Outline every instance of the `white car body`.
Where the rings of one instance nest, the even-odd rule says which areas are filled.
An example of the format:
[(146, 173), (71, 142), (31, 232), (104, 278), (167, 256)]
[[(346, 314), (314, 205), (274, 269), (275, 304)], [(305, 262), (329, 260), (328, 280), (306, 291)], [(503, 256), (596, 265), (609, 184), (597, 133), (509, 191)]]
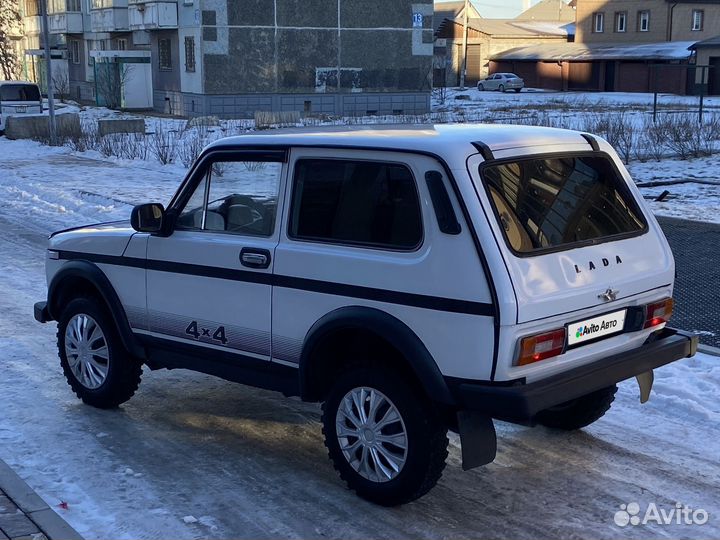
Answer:
[(18, 81), (0, 81), (0, 132), (5, 130), (6, 122), (8, 117), (26, 114), (38, 114), (42, 113), (42, 98), (37, 84), (28, 82)]
[[(615, 382), (693, 353), (697, 339), (664, 330), (665, 320), (643, 329), (648, 305), (672, 297), (675, 268), (669, 246), (620, 159), (606, 141), (582, 133), (548, 128), (464, 125), (284, 132), (228, 138), (210, 145), (188, 175), (166, 214), (213, 168), (207, 163), (229, 156), (272, 155), (278, 166), (277, 220), (266, 237), (205, 229), (213, 211), (203, 205), (203, 230), (173, 230), (158, 234), (136, 231), (127, 223), (111, 223), (62, 232), (51, 236), (47, 260), (48, 302), (36, 305), (37, 320), (59, 320), (58, 291), (66, 274), (80, 280), (84, 273), (113, 291), (101, 291), (121, 329), (126, 347), (152, 367), (187, 367), (314, 400), (323, 399), (313, 391), (313, 345), (333, 328), (358, 325), (387, 336), (396, 348), (403, 349), (419, 378), (432, 399), (456, 410), (473, 409), (491, 417), (529, 423), (538, 410)], [(483, 167), (534, 156), (574, 156), (603, 159), (617, 172), (621, 190), (642, 215), (643, 229), (621, 237), (519, 255), (504, 237), (502, 211), (498, 219), (482, 174)], [(305, 199), (294, 199), (296, 186), (305, 186), (299, 163), (311, 163), (327, 160), (394, 164), (410, 170), (421, 210), (422, 240), (406, 250), (298, 238), (289, 225)], [(617, 312), (622, 330), (585, 344), (566, 343), (555, 357), (518, 365), (521, 339), (557, 329), (573, 332), (577, 323)], [(195, 352), (203, 361), (175, 363), (171, 355)], [(233, 368), (268, 370), (262, 377), (246, 378)], [(452, 209), (438, 204), (437, 189), (444, 192)], [(212, 356), (222, 355), (223, 366), (210, 368)], [(632, 329), (625, 320), (642, 317)]]
[(499, 91), (514, 90), (519, 93), (523, 87), (524, 89), (524, 80), (513, 73), (495, 73), (478, 82), (477, 87), (478, 91), (491, 90), (497, 90)]

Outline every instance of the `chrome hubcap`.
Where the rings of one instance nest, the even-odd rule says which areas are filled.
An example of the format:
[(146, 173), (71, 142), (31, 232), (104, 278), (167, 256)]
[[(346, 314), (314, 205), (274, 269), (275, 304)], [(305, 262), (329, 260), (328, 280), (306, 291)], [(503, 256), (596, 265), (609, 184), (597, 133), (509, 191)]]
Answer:
[(376, 482), (386, 482), (395, 478), (401, 471), (407, 459), (407, 435), (404, 421), (392, 401), (379, 391), (369, 387), (359, 387), (348, 392), (340, 403), (336, 417), (336, 430), (339, 443), (344, 456), (356, 472), (366, 479)]
[(107, 342), (101, 329), (93, 318), (85, 314), (79, 314), (72, 317), (68, 323), (65, 333), (65, 353), (70, 369), (77, 380), (88, 389), (95, 389), (101, 386), (107, 377), (109, 364), (109, 354)]

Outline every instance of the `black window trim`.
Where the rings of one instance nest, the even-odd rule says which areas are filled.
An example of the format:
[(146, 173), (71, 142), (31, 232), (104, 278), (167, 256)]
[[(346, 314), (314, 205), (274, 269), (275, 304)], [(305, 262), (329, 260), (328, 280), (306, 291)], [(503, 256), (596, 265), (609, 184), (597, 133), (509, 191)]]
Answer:
[[(295, 242), (374, 250), (378, 251), (400, 253), (411, 253), (418, 252), (423, 246), (425, 242), (425, 222), (423, 214), (423, 206), (416, 178), (412, 169), (407, 162), (366, 158), (361, 156), (355, 157), (304, 156), (299, 156), (292, 164), (292, 170), (288, 171), (287, 177), (291, 187), (289, 194), (286, 235), (289, 240)], [(327, 240), (298, 237), (292, 234), (292, 217), (294, 209), (296, 184), (295, 179), (297, 164), (304, 160), (347, 161), (360, 161), (401, 166), (408, 170), (412, 179), (417, 200), (421, 226), (421, 237), (418, 243), (410, 248), (401, 248), (388, 245), (362, 242)], [(353, 148), (353, 150), (366, 150), (363, 148)], [(384, 150), (389, 153), (393, 150)]]
[[(482, 162), (478, 168), (479, 177), (493, 213), (495, 219), (495, 223), (501, 231), (504, 240), (507, 247), (513, 255), (519, 258), (527, 258), (568, 251), (577, 248), (597, 245), (642, 236), (649, 232), (649, 224), (644, 211), (637, 201), (612, 157), (607, 152), (582, 150), (584, 151), (560, 152), (551, 152), (510, 157)], [(538, 248), (528, 252), (520, 252), (514, 249), (510, 243), (505, 230), (500, 225), (500, 215), (492, 199), (483, 171), (486, 167), (533, 159), (563, 158), (564, 157), (600, 157), (606, 159), (617, 176), (621, 181), (620, 191), (627, 197), (635, 209), (642, 223), (643, 227), (637, 231), (626, 232), (595, 239), (578, 241), (546, 248)]]

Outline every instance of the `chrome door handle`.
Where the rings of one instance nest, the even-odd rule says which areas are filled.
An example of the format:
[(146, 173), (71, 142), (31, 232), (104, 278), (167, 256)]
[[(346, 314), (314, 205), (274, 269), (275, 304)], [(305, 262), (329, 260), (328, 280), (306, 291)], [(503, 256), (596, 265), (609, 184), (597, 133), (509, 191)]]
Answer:
[(240, 260), (242, 265), (250, 268), (265, 269), (270, 266), (271, 259), (270, 252), (264, 249), (248, 248), (242, 248), (240, 256)]

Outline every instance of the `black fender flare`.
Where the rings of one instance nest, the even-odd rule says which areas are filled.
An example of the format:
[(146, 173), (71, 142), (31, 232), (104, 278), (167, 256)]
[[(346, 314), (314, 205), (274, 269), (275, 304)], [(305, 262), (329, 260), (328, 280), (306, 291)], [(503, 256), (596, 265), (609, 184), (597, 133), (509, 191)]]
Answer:
[(399, 319), (379, 309), (361, 306), (348, 306), (331, 311), (318, 320), (309, 330), (304, 341), (299, 364), (300, 392), (302, 398), (309, 401), (316, 401), (319, 397), (314, 395), (312, 382), (313, 372), (313, 352), (316, 347), (326, 337), (337, 330), (356, 328), (370, 331), (388, 342), (401, 353), (416, 376), (427, 394), (434, 401), (454, 406), (456, 403), (436, 362), (416, 333)]
[(53, 277), (48, 287), (47, 309), (52, 320), (58, 320), (61, 315), (62, 306), (58, 304), (61, 294), (64, 280), (71, 278), (77, 278), (89, 282), (98, 292), (112, 317), (124, 346), (130, 353), (141, 359), (145, 359), (146, 355), (144, 349), (139, 343), (132, 331), (121, 303), (110, 281), (101, 269), (96, 265), (88, 261), (80, 260), (73, 260), (65, 263)]

